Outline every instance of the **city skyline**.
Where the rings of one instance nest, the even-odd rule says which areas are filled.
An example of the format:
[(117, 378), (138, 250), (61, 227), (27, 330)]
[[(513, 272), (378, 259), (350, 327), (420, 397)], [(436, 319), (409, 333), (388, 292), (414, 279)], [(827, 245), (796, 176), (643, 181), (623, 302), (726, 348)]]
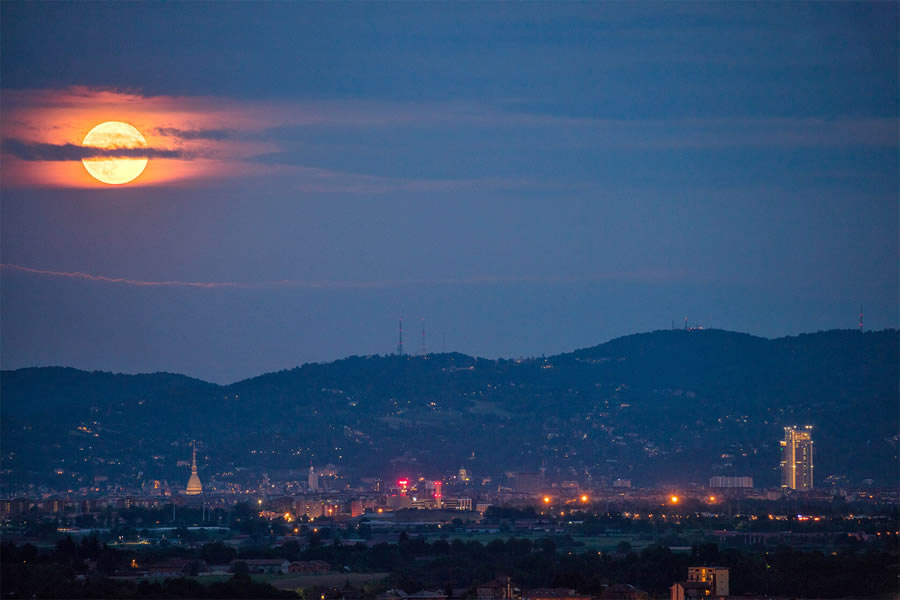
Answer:
[(276, 598), (300, 600), (768, 600), (772, 598), (885, 598), (896, 592), (900, 562), (900, 420), (899, 197), (900, 2), (395, 2), (0, 0), (0, 578), (4, 598)]

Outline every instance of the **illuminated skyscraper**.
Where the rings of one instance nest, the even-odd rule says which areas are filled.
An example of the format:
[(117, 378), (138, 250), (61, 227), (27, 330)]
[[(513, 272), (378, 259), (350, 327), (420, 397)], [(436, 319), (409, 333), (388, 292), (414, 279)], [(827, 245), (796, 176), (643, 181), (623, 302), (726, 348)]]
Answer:
[(805, 491), (813, 489), (813, 442), (811, 438), (812, 426), (807, 425), (801, 428), (795, 426), (785, 427), (785, 438), (781, 441), (782, 453), (781, 467), (782, 473), (782, 488)]

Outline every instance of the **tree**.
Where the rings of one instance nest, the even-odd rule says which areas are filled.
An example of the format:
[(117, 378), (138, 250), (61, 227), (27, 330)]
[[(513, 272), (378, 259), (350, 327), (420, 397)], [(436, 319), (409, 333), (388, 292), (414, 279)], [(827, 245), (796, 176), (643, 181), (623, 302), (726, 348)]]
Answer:
[(226, 545), (221, 541), (205, 544), (201, 550), (201, 554), (204, 560), (211, 564), (225, 564), (229, 563), (237, 557), (237, 551), (233, 548)]
[(249, 568), (246, 562), (242, 561), (235, 561), (232, 566), (233, 579), (237, 581), (249, 581), (250, 579)]

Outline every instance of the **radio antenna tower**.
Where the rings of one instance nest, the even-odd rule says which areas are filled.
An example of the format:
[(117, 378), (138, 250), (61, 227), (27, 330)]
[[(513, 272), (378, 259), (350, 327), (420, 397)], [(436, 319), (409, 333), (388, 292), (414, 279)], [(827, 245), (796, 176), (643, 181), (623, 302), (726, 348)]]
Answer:
[(403, 345), (402, 324), (402, 316), (399, 321), (399, 339), (397, 349), (397, 353), (402, 356), (404, 353)]
[(859, 317), (858, 328), (860, 332), (862, 332), (864, 327), (863, 326), (863, 311), (862, 306), (860, 306)]
[(422, 318), (422, 338), (421, 353), (424, 357), (427, 353), (426, 338), (425, 324), (425, 320), (426, 319)]

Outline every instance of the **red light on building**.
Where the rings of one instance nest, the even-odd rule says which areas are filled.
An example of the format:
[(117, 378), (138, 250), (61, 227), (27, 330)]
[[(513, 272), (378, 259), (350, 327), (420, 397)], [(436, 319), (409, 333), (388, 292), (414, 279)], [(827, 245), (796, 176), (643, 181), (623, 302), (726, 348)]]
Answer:
[(409, 480), (405, 478), (397, 481), (399, 488), (400, 486), (401, 495), (406, 495), (407, 490), (409, 485)]
[(442, 482), (440, 481), (435, 481), (434, 484), (435, 493), (434, 496), (436, 498), (441, 498), (442, 496)]

